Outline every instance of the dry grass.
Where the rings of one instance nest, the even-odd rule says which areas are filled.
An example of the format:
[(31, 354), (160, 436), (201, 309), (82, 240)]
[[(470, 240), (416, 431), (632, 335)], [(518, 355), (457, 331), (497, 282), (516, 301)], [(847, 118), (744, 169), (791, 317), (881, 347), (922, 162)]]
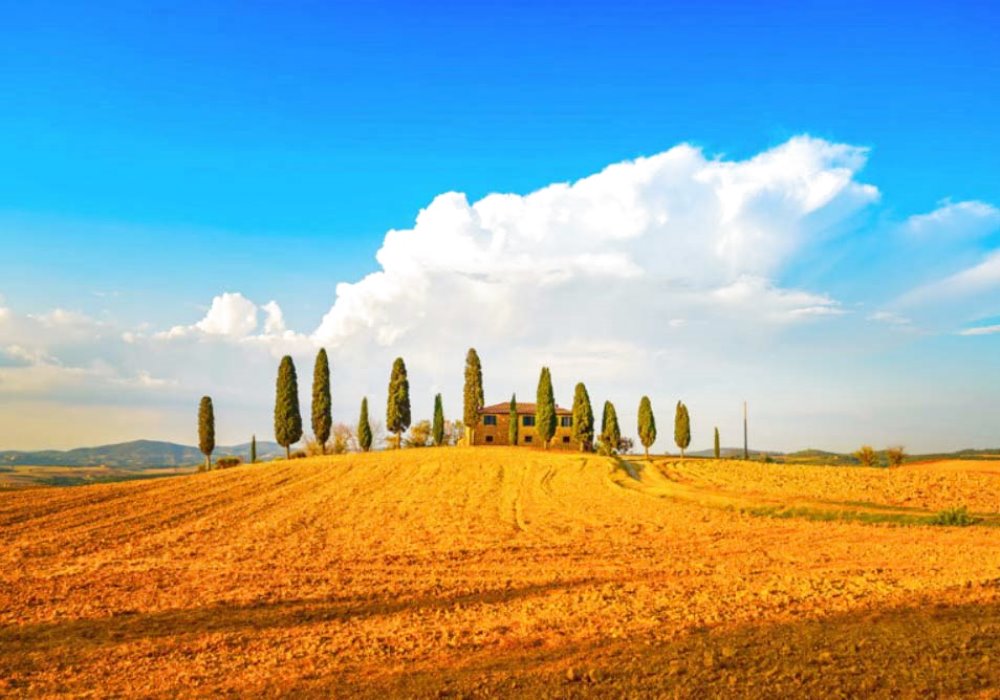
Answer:
[(161, 480), (0, 494), (0, 694), (27, 695), (357, 695), (682, 695), (988, 695), (1000, 689), (1000, 665), (990, 660), (1000, 642), (1000, 551), (995, 527), (909, 527), (753, 517), (747, 509), (784, 501), (831, 509), (910, 506), (929, 511), (966, 504), (972, 512), (996, 511), (997, 463), (923, 465), (894, 471), (763, 465), (701, 460), (619, 463), (598, 457), (498, 448), (447, 448), (297, 460)]

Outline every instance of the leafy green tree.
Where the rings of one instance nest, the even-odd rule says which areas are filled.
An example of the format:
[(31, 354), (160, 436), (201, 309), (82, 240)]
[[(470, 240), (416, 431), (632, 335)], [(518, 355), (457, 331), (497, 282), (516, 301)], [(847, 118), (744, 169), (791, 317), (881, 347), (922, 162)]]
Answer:
[(474, 444), (474, 433), (480, 419), (481, 410), (484, 406), (484, 395), (481, 362), (475, 348), (470, 348), (467, 353), (465, 368), (463, 397), (464, 401), (463, 414), (463, 420), (466, 430), (469, 445)]
[(690, 430), (690, 421), (687, 407), (680, 401), (678, 401), (675, 414), (675, 424), (674, 437), (676, 445), (679, 447), (682, 459), (684, 456), (684, 452), (690, 444), (691, 437)]
[(517, 409), (516, 394), (512, 394), (509, 411), (508, 440), (510, 445), (515, 446), (518, 444), (518, 434), (519, 430)]
[(360, 414), (357, 429), (357, 433), (358, 445), (363, 452), (367, 452), (371, 449), (373, 438), (373, 431), (369, 420), (367, 399), (365, 396), (361, 403)]
[(440, 446), (444, 444), (445, 438), (445, 419), (443, 411), (443, 407), (441, 393), (435, 395), (432, 434), (433, 442), (435, 446)]
[(714, 432), (714, 455), (715, 459), (721, 459), (721, 452), (719, 431), (717, 427), (715, 427)]
[(886, 449), (886, 456), (890, 467), (898, 467), (902, 465), (906, 457), (905, 449), (901, 446), (891, 447)]
[(290, 446), (301, 439), (303, 432), (298, 393), (297, 376), (293, 360), (287, 355), (281, 359), (276, 386), (276, 399), (274, 415), (275, 434), (276, 442), (286, 448), (286, 458), (291, 459)]
[(576, 385), (574, 393), (574, 399), (572, 411), (573, 417), (572, 435), (574, 440), (578, 443), (581, 451), (591, 450), (594, 436), (594, 418), (591, 404), (587, 390), (584, 384), (581, 382)]
[(402, 433), (408, 429), (411, 423), (411, 412), (407, 372), (404, 360), (400, 357), (394, 360), (388, 390), (388, 396), (386, 418), (386, 429), (390, 432), (395, 434), (395, 446), (398, 450), (402, 445)]
[(257, 449), (256, 438), (253, 434), (250, 447), (250, 463), (254, 465), (257, 461)]
[(544, 445), (545, 449), (549, 449), (549, 444), (555, 433), (556, 423), (555, 401), (549, 368), (543, 367), (541, 372), (537, 390), (536, 415), (536, 433)]
[(602, 452), (609, 455), (614, 454), (619, 448), (621, 441), (621, 433), (614, 405), (610, 401), (606, 401), (603, 410), (601, 436)]
[(878, 460), (877, 452), (870, 445), (864, 445), (859, 450), (854, 453), (854, 455), (861, 465), (869, 467), (877, 466)]
[(647, 461), (649, 457), (649, 448), (655, 442), (657, 434), (655, 419), (651, 405), (650, 399), (644, 395), (640, 401), (638, 412), (638, 427), (639, 437), (645, 451)]
[(315, 438), (321, 449), (321, 454), (325, 454), (326, 444), (330, 437), (332, 424), (330, 378), (328, 357), (325, 349), (320, 349), (315, 362), (312, 392), (312, 427)]
[(211, 470), (211, 455), (215, 448), (215, 423), (213, 403), (211, 397), (205, 396), (200, 401), (198, 417), (199, 441), (199, 448), (205, 457), (205, 470)]

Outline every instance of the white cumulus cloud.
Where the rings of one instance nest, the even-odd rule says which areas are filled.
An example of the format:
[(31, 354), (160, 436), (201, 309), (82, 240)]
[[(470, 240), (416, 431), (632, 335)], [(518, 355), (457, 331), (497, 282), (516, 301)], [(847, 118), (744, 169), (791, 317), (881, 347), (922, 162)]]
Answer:
[(542, 344), (555, 333), (574, 336), (637, 332), (652, 323), (670, 327), (670, 319), (717, 313), (732, 319), (783, 321), (842, 313), (836, 302), (820, 293), (783, 289), (774, 280), (802, 246), (830, 234), (840, 222), (879, 196), (875, 187), (854, 180), (867, 155), (863, 149), (800, 136), (743, 162), (708, 158), (698, 149), (684, 144), (654, 156), (616, 164), (576, 182), (554, 184), (527, 195), (494, 194), (470, 204), (463, 193), (442, 193), (420, 212), (412, 229), (389, 231), (376, 257), (382, 269), (355, 283), (339, 284), (336, 301), (314, 334), (315, 341), (335, 346), (358, 341), (388, 346), (425, 337), (443, 339), (442, 333), (470, 339), (506, 338)]

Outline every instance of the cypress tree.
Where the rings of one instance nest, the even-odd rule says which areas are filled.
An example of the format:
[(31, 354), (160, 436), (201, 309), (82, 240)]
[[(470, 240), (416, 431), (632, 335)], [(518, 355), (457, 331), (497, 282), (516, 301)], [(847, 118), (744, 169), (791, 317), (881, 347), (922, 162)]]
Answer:
[(592, 445), (594, 434), (594, 418), (589, 395), (584, 384), (580, 382), (575, 387), (573, 407), (573, 425), (572, 430), (573, 438), (579, 445), (581, 451), (589, 450)]
[(675, 416), (675, 426), (674, 437), (676, 445), (680, 448), (682, 459), (684, 456), (684, 451), (690, 444), (691, 437), (690, 432), (690, 423), (688, 411), (685, 405), (680, 401), (678, 401)]
[(278, 444), (286, 448), (286, 458), (290, 459), (290, 446), (300, 440), (303, 433), (299, 402), (296, 370), (292, 358), (287, 355), (281, 359), (276, 386), (276, 399), (274, 415), (275, 437)]
[(484, 405), (484, 395), (481, 364), (479, 356), (474, 348), (470, 348), (467, 353), (464, 378), (463, 401), (463, 422), (466, 428), (467, 441), (469, 445), (474, 444), (474, 433), (480, 419), (480, 412)]
[(401, 434), (410, 427), (411, 419), (409, 388), (406, 366), (401, 356), (395, 360), (392, 369), (388, 392), (386, 420), (386, 429), (390, 432), (396, 434), (396, 449), (402, 447)]
[(715, 427), (714, 432), (714, 455), (715, 459), (720, 459), (721, 455), (720, 439), (718, 427)]
[(368, 452), (371, 448), (373, 437), (372, 430), (369, 419), (367, 398), (365, 396), (361, 403), (360, 413), (357, 431), (358, 444), (363, 452)]
[(250, 449), (250, 463), (255, 464), (257, 460), (257, 451), (256, 438), (254, 433), (251, 440)]
[(657, 433), (654, 414), (648, 396), (642, 396), (638, 411), (638, 430), (640, 439), (645, 451), (645, 456), (648, 461), (649, 455), (649, 448), (656, 440)]
[(435, 397), (433, 418), (432, 435), (433, 441), (436, 446), (440, 446), (444, 443), (445, 437), (445, 420), (443, 411), (442, 398), (439, 392)]
[(555, 432), (556, 424), (555, 401), (549, 368), (543, 367), (541, 371), (537, 392), (536, 413), (536, 433), (542, 441), (546, 450), (551, 440)]
[(332, 424), (331, 405), (330, 374), (327, 352), (321, 348), (318, 353), (315, 364), (312, 391), (312, 427), (315, 438), (321, 447), (321, 452), (325, 455), (325, 448), (330, 436)]
[(508, 432), (508, 440), (510, 445), (515, 446), (518, 444), (518, 434), (519, 430), (517, 409), (516, 394), (512, 394), (510, 405)]
[(213, 403), (211, 397), (205, 396), (200, 401), (198, 417), (199, 443), (199, 448), (205, 457), (205, 466), (206, 470), (211, 470), (211, 455), (215, 448), (215, 423)]
[(604, 449), (609, 455), (615, 453), (619, 446), (621, 438), (620, 428), (618, 422), (616, 411), (614, 406), (610, 401), (606, 401), (604, 405), (602, 421), (601, 440)]

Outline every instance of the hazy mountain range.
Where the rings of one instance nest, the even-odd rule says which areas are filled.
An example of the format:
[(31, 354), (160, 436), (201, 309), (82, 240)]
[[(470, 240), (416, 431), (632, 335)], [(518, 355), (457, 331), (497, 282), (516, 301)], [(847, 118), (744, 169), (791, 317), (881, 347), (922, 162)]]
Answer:
[[(56, 450), (32, 451), (0, 451), (0, 466), (104, 466), (120, 468), (137, 468), (183, 466), (199, 464), (205, 459), (197, 447), (159, 441), (139, 440), (130, 442), (62, 451)], [(257, 459), (268, 459), (285, 453), (284, 449), (274, 442), (257, 441)], [(250, 443), (234, 446), (220, 446), (213, 452), (214, 457), (233, 455), (248, 459), (250, 450)]]

